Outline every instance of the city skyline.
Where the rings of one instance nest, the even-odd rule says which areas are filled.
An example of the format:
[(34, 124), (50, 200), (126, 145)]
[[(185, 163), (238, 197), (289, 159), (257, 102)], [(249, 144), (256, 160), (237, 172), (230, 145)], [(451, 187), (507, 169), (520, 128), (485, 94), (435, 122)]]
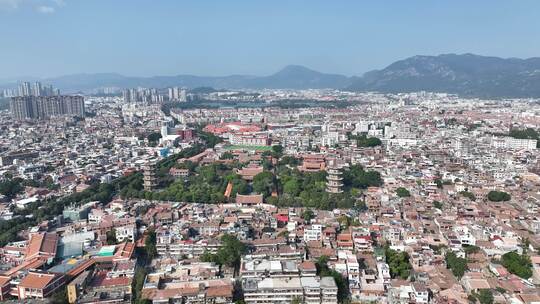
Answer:
[(529, 0), (516, 3), (478, 1), (472, 4), (462, 1), (460, 5), (419, 1), (404, 3), (367, 4), (345, 1), (336, 4), (319, 1), (274, 2), (270, 4), (252, 3), (245, 1), (212, 2), (165, 1), (150, 4), (139, 1), (118, 1), (112, 2), (94, 1), (2, 0), (0, 4), (0, 35), (8, 42), (2, 50), (0, 79), (39, 77), (52, 77), (70, 74), (112, 72), (130, 76), (142, 76), (186, 74), (219, 76), (233, 74), (268, 75), (289, 64), (298, 64), (323, 72), (359, 76), (368, 71), (381, 68), (394, 61), (414, 55), (435, 55), (443, 53), (472, 53), (491, 56), (528, 58), (539, 55), (540, 43), (530, 38), (538, 36), (539, 21), (534, 16), (540, 4)]
[(180, 0), (0, 0), (0, 221), (0, 303), (228, 304), (459, 304), (540, 304), (540, 51), (539, 0), (413, 1), (231, 0), (184, 1)]

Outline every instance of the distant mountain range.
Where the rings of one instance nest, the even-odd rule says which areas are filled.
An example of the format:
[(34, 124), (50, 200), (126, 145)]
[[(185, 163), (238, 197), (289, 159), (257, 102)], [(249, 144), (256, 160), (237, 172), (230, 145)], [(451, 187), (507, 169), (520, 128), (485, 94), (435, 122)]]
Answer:
[(513, 58), (506, 59), (495, 57), (489, 57), (470, 54), (457, 55), (452, 53), (438, 56), (416, 56), (395, 62), (382, 70), (371, 71), (360, 77), (354, 79), (352, 84), (347, 88), (357, 91), (374, 91), (395, 93), (400, 92), (422, 91), (444, 92), (453, 93), (465, 96), (484, 97), (540, 97), (540, 58), (521, 59)]
[[(235, 75), (219, 77), (212, 77), (188, 75), (144, 77), (129, 77), (114, 73), (84, 74), (76, 74), (40, 80), (42, 83), (51, 84), (64, 92), (90, 91), (98, 88), (109, 87), (119, 87), (123, 88), (136, 87), (143, 87), (162, 88), (176, 86), (191, 88), (202, 87), (211, 87), (221, 89), (262, 88), (277, 89), (277, 88), (288, 89), (331, 88), (343, 88), (352, 84), (351, 78), (342, 75), (326, 74), (315, 71), (302, 66), (295, 65), (291, 65), (284, 68), (275, 74), (268, 76)], [(13, 87), (15, 83), (9, 83), (4, 85)]]
[[(191, 88), (200, 87), (212, 87), (222, 89), (261, 88), (278, 89), (317, 89), (324, 88), (345, 89), (355, 91), (375, 91), (385, 93), (391, 93), (421, 91), (444, 92), (473, 97), (540, 97), (540, 58), (521, 59), (511, 58), (507, 59), (469, 54), (457, 55), (453, 53), (436, 56), (416, 56), (395, 62), (383, 69), (369, 72), (360, 77), (349, 77), (341, 75), (321, 73), (302, 66), (292, 65), (286, 67), (274, 74), (267, 76), (234, 75), (219, 77), (211, 77), (188, 75), (144, 77), (130, 77), (112, 73), (70, 75), (40, 80), (44, 83), (51, 84), (66, 92), (88, 91), (105, 87), (153, 87), (160, 88), (178, 86)], [(15, 83), (0, 83), (0, 87), (13, 87)]]

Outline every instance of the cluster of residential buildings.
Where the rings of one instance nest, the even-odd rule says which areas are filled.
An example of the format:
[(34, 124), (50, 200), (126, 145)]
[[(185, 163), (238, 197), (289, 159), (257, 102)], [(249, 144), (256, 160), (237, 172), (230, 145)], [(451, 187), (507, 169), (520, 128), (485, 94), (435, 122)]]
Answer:
[(186, 102), (188, 97), (186, 89), (177, 87), (173, 87), (164, 89), (150, 88), (140, 88), (136, 88), (126, 89), (122, 91), (122, 97), (124, 102), (129, 103), (161, 103), (169, 101), (172, 102)]
[[(235, 160), (244, 165), (235, 172), (249, 185), (256, 175), (269, 170), (261, 164), (266, 157), (276, 164), (279, 157), (264, 152), (273, 146), (282, 146), (283, 154), (299, 161), (290, 167), (303, 172), (326, 172), (325, 190), (332, 195), (343, 193), (345, 172), (355, 165), (380, 173), (383, 185), (358, 189), (354, 207), (317, 210), (300, 206), (275, 206), (260, 193), (231, 196), (232, 185), (225, 190), (223, 203), (210, 204), (115, 198), (108, 203), (91, 202), (67, 205), (54, 221), (45, 221), (18, 233), (18, 239), (0, 248), (0, 299), (40, 299), (50, 297), (65, 287), (69, 303), (127, 303), (136, 297), (158, 303), (231, 303), (240, 299), (249, 304), (276, 303), (337, 303), (345, 297), (355, 303), (469, 303), (470, 297), (489, 289), (496, 303), (540, 303), (540, 164), (536, 138), (514, 138), (506, 135), (512, 129), (540, 128), (540, 107), (528, 101), (497, 102), (461, 99), (443, 94), (416, 93), (392, 95), (366, 94), (360, 102), (348, 108), (264, 108), (174, 109), (167, 115), (156, 105), (139, 104), (112, 97), (87, 98), (87, 111), (95, 113), (81, 121), (66, 117), (35, 122), (21, 121), (14, 124), (7, 113), (0, 113), (1, 174), (39, 181), (50, 180), (59, 188), (27, 187), (13, 198), (2, 198), (0, 214), (3, 220), (21, 216), (13, 208), (24, 210), (29, 203), (46, 204), (46, 198), (81, 192), (97, 179), (106, 184), (120, 176), (143, 170), (146, 190), (160, 191), (151, 168), (155, 161), (199, 143), (192, 125), (205, 125), (204, 130), (222, 138), (223, 142), (186, 160), (198, 166)], [(233, 235), (246, 246), (237, 266), (223, 265), (207, 258), (223, 249), (222, 235)], [(521, 278), (499, 263), (502, 255), (513, 252), (530, 256), (532, 277)], [(445, 258), (450, 252), (465, 259), (467, 266), (462, 277), (454, 276)], [(388, 255), (389, 251), (407, 254), (409, 268), (406, 276), (400, 276)], [(142, 264), (138, 252), (143, 250), (150, 233), (155, 233), (156, 256)], [(174, 180), (186, 182), (192, 171), (174, 166), (166, 173)], [(511, 199), (497, 203), (487, 199), (490, 191), (507, 192)], [(159, 132), (162, 137), (154, 147), (144, 135)], [(362, 139), (377, 138), (381, 144), (367, 145)], [(144, 272), (142, 284), (133, 284), (142, 268)], [(409, 195), (398, 195), (400, 187), (406, 189)]]
[[(136, 109), (112, 98), (104, 100), (88, 98), (89, 103), (84, 108), (93, 114), (82, 119), (70, 116), (58, 116), (50, 119), (13, 121), (10, 113), (3, 112), (0, 116), (1, 129), (0, 134), (0, 170), (2, 177), (6, 174), (24, 179), (37, 181), (41, 188), (28, 194), (21, 194), (14, 199), (22, 205), (53, 195), (57, 196), (83, 190), (95, 181), (109, 182), (118, 177), (141, 169), (145, 164), (165, 157), (192, 145), (197, 139), (191, 127), (174, 123), (173, 118), (165, 116), (157, 106), (153, 106)], [(148, 135), (154, 133), (161, 134), (157, 146), (148, 140)], [(3, 209), (0, 213), (8, 219), (12, 212)], [(16, 97), (15, 101), (19, 98), (50, 98), (48, 97)], [(45, 184), (58, 185), (53, 188), (46, 188)]]
[(13, 97), (11, 98), (10, 107), (13, 119), (17, 120), (48, 119), (64, 116), (81, 117), (85, 116), (84, 96), (66, 96), (58, 95), (56, 96), (31, 96)]
[(16, 89), (5, 89), (1, 92), (1, 96), (6, 98), (15, 97), (24, 97), (33, 96), (37, 97), (44, 96), (55, 96), (60, 95), (60, 91), (51, 85), (44, 85), (40, 82), (31, 83), (29, 82), (20, 83)]

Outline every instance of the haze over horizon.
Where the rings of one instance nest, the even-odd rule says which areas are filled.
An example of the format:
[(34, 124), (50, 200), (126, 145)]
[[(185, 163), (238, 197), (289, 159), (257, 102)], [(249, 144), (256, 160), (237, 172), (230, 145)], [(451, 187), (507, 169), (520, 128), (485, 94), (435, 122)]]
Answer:
[(357, 76), (374, 69), (380, 69), (395, 61), (416, 55), (435, 55), (447, 53), (471, 53), (490, 56), (526, 58), (540, 56), (540, 41), (534, 38), (540, 35), (540, 22), (536, 15), (540, 8), (540, 3), (536, 1), (509, 2), (503, 1), (454, 1), (450, 3), (418, 1), (384, 3), (358, 3), (354, 1), (331, 3), (324, 1), (273, 1), (269, 3), (256, 3), (248, 1), (162, 1), (158, 3), (141, 1), (27, 0), (0, 0), (0, 35), (3, 39), (0, 60), (0, 79), (31, 77), (45, 78), (78, 73), (117, 73), (128, 76), (143, 76), (190, 74), (212, 76), (237, 74), (252, 75), (269, 75), (290, 64), (301, 65), (322, 72)]

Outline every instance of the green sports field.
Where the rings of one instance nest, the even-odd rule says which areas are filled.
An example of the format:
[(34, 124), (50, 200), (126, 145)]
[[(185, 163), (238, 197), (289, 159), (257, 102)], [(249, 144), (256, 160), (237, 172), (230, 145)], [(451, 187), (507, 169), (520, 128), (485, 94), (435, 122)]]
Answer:
[(264, 151), (271, 151), (273, 147), (269, 146), (258, 146), (240, 145), (231, 145), (224, 148), (227, 150), (245, 150)]

